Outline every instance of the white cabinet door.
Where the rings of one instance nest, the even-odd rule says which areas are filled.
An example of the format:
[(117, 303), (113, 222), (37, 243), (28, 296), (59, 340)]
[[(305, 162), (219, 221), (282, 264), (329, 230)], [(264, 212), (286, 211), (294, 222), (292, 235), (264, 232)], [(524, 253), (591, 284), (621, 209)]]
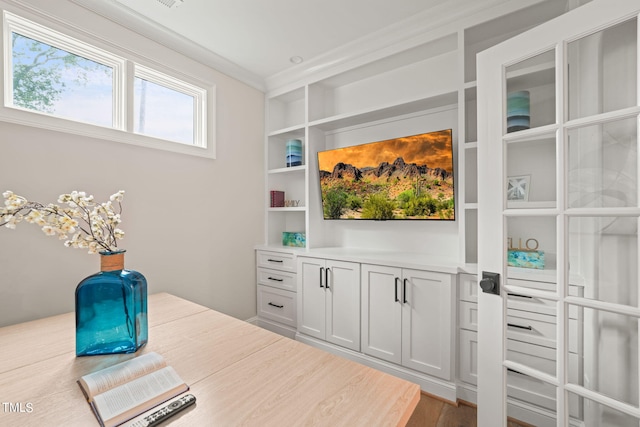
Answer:
[(298, 257), (298, 279), (299, 283), (297, 296), (298, 300), (298, 332), (324, 340), (326, 335), (326, 326), (325, 317), (326, 307), (325, 298), (324, 271), (325, 261), (320, 259)]
[(360, 351), (360, 265), (356, 263), (327, 260), (326, 266), (327, 273), (325, 287), (326, 303), (326, 341), (357, 351)]
[(361, 282), (362, 302), (362, 352), (369, 355), (398, 364), (402, 363), (401, 351), (402, 327), (401, 280), (401, 269), (391, 267), (368, 265), (362, 265), (362, 278)]
[(402, 365), (449, 381), (452, 375), (451, 352), (453, 337), (453, 308), (455, 288), (452, 283), (452, 275), (424, 271), (403, 269), (402, 286)]
[(299, 280), (298, 294), (298, 332), (358, 351), (360, 347), (360, 265), (355, 263), (302, 257), (298, 257)]

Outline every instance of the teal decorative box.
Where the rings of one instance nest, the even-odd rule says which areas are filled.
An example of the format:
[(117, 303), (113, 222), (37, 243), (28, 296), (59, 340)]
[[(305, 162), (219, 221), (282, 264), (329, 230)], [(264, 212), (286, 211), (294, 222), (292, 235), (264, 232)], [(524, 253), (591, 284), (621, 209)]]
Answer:
[(282, 242), (283, 246), (302, 247), (306, 247), (306, 234), (303, 232), (282, 232)]
[(530, 251), (508, 250), (508, 265), (515, 267), (537, 269), (544, 269), (545, 261), (544, 251)]

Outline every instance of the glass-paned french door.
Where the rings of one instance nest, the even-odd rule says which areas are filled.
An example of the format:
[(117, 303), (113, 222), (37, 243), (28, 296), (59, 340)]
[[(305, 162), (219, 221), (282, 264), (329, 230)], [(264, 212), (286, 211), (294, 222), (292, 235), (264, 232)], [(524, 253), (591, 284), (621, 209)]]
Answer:
[(640, 426), (640, 382), (638, 326), (640, 318), (638, 226), (640, 222), (638, 174), (639, 79), (638, 60), (640, 3), (635, 0), (595, 0), (478, 55), (478, 104), (479, 126), (478, 167), (479, 279), (490, 273), (500, 274), (499, 294), (479, 292), (478, 370), (478, 425), (496, 427), (514, 421), (537, 426), (592, 426), (613, 427)]

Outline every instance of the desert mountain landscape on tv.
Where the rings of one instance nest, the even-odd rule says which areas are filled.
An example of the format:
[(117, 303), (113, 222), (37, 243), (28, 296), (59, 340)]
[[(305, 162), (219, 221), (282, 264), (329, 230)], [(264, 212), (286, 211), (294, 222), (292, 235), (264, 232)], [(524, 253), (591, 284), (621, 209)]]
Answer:
[(324, 219), (372, 219), (376, 220), (409, 219), (454, 220), (454, 184), (451, 142), (451, 130), (418, 135), (322, 152), (318, 152), (319, 172)]

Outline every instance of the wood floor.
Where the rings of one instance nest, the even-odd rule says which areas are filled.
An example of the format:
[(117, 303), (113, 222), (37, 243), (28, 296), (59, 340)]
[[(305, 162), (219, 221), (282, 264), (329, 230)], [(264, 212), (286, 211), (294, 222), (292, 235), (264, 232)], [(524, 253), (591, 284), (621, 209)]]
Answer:
[[(421, 398), (414, 412), (406, 427), (477, 427), (476, 407), (470, 404), (461, 401), (457, 406), (433, 397), (422, 392)], [(531, 427), (527, 424), (521, 424), (510, 420), (507, 427)]]

